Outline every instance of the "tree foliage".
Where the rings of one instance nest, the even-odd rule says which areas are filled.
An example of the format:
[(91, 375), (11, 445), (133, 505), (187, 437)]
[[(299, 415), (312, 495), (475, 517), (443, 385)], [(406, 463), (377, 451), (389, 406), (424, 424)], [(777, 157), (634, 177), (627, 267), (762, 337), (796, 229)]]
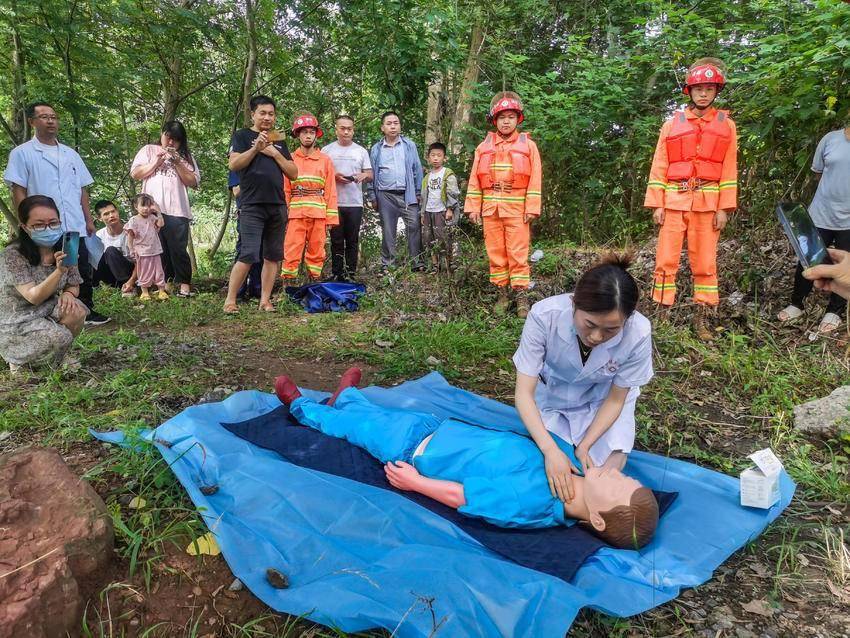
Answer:
[[(810, 157), (821, 134), (845, 124), (850, 106), (850, 5), (831, 0), (787, 1), (774, 0), (665, 2), (650, 0), (575, 3), (564, 0), (519, 0), (509, 3), (481, 3), (468, 0), (350, 0), (344, 3), (315, 0), (228, 2), (221, 0), (13, 0), (0, 10), (0, 36), (5, 45), (0, 60), (1, 154), (29, 136), (20, 111), (29, 100), (45, 99), (58, 105), (64, 141), (78, 148), (96, 177), (94, 196), (127, 196), (134, 191), (127, 169), (136, 149), (156, 135), (163, 118), (172, 114), (185, 123), (205, 179), (195, 203), (223, 210), (226, 199), (226, 150), (233, 126), (241, 125), (241, 93), (249, 47), (245, 8), (255, 12), (257, 64), (252, 90), (277, 97), (282, 128), (296, 109), (311, 108), (328, 128), (334, 115), (345, 110), (358, 120), (361, 143), (377, 138), (380, 112), (392, 107), (402, 114), (405, 132), (421, 143), (426, 123), (427, 86), (437, 82), (440, 89), (440, 133), (462, 142), (451, 164), (463, 174), (486, 127), (485, 114), (491, 93), (508, 87), (526, 99), (527, 128), (538, 142), (544, 159), (544, 232), (595, 241), (639, 235), (650, 225), (642, 204), (648, 167), (660, 123), (685, 100), (680, 89), (687, 65), (698, 56), (715, 55), (729, 66), (730, 82), (718, 105), (731, 111), (740, 131), (741, 209), (754, 224), (766, 219), (775, 199), (807, 195)], [(472, 105), (470, 121), (453, 116), (466, 91)], [(471, 60), (478, 71), (474, 84), (465, 87), (464, 70)], [(480, 51), (468, 52), (474, 28), (484, 35)]]

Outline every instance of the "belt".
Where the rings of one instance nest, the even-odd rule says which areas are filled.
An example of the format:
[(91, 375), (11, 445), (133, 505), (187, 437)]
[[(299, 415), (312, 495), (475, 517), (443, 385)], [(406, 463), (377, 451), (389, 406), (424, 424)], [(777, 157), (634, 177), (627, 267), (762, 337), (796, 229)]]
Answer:
[(678, 185), (678, 192), (684, 192), (700, 190), (704, 184), (712, 183), (711, 181), (705, 180), (696, 177), (692, 177), (688, 179), (676, 182)]
[(317, 196), (324, 196), (324, 188), (306, 188), (302, 186), (297, 186), (293, 188), (292, 197)]
[(498, 182), (500, 183), (495, 183), (491, 186), (491, 190), (498, 192), (511, 192), (513, 189), (513, 183), (504, 183)]
[(383, 192), (397, 195), (401, 195), (405, 194), (406, 191), (404, 189), (400, 190), (383, 190), (382, 188), (381, 192)]

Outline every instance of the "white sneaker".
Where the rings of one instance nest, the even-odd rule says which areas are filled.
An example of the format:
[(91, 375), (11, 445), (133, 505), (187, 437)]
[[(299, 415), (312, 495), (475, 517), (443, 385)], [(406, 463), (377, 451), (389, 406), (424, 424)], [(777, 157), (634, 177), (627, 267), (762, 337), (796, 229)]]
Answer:
[(777, 318), (780, 322), (784, 322), (791, 321), (798, 318), (803, 315), (803, 310), (795, 305), (791, 304), (784, 309), (778, 313)]

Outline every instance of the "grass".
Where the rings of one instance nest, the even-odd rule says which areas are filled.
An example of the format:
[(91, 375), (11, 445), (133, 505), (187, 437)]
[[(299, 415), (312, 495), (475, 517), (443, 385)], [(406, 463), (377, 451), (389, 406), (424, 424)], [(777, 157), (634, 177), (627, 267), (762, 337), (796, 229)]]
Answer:
[[(359, 314), (307, 315), (285, 300), (271, 317), (246, 305), (237, 317), (220, 316), (221, 297), (213, 293), (143, 305), (105, 289), (97, 290), (98, 309), (116, 319), (111, 326), (82, 333), (74, 348), (83, 365), (78, 373), (59, 368), (13, 379), (0, 375), (0, 431), (10, 431), (13, 443), (38, 442), (67, 450), (93, 447), (87, 430), (122, 429), (132, 436), (167, 419), (218, 386), (255, 387), (264, 380), (253, 369), (262, 352), (319, 366), (327, 362), (363, 361), (373, 368), (373, 380), (387, 385), (437, 369), (459, 386), (510, 402), (513, 385), (512, 357), (523, 325), (518, 319), (492, 317), (483, 261), (475, 256), (462, 263), (455, 285), (436, 285), (435, 280), (397, 273), (372, 284)], [(727, 325), (713, 344), (700, 343), (679, 321), (655, 321), (656, 375), (638, 403), (639, 446), (734, 474), (748, 465), (746, 454), (769, 445), (776, 451), (800, 488), (791, 512), (782, 517), (762, 540), (740, 553), (740, 561), (756, 560), (768, 567), (766, 596), (776, 600), (813, 591), (828, 598), (825, 580), (844, 588), (850, 577), (846, 525), (833, 513), (850, 507), (850, 439), (808, 440), (793, 429), (792, 406), (828, 392), (848, 379), (848, 365), (841, 348), (787, 338), (752, 313)], [(203, 522), (160, 455), (149, 446), (138, 452), (112, 449), (89, 464), (85, 475), (104, 498), (114, 523), (125, 580), (111, 584), (86, 611), (85, 636), (122, 636), (129, 620), (108, 605), (121, 592), (152, 593), (159, 579), (186, 577), (170, 570), (166, 557), (206, 531)], [(693, 623), (689, 607), (680, 600), (631, 620), (583, 612), (573, 629), (575, 636), (689, 633)], [(249, 619), (228, 620), (217, 627), (218, 636), (246, 636), (342, 635), (273, 614), (260, 613)], [(544, 245), (545, 256), (536, 269), (543, 292), (553, 292), (578, 276), (580, 260), (570, 259), (572, 247)], [(134, 635), (197, 636), (208, 632), (196, 610), (182, 625), (135, 627)], [(132, 498), (144, 499), (145, 507), (130, 508)]]

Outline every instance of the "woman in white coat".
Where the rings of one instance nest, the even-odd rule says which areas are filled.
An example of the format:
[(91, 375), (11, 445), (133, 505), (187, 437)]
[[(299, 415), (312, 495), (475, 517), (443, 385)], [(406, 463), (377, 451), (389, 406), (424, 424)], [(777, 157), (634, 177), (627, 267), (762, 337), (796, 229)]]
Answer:
[(639, 294), (637, 284), (627, 270), (630, 262), (629, 257), (610, 255), (582, 275), (573, 293), (550, 297), (534, 304), (526, 321), (519, 346), (513, 358), (517, 373), (515, 403), (522, 420), (544, 456), (546, 472), (553, 495), (568, 503), (573, 499), (572, 474), (579, 472), (555, 443), (553, 434), (574, 445), (576, 454), (585, 469), (592, 466), (623, 467), (635, 441), (635, 405), (640, 389), (653, 377), (651, 327), (647, 318), (635, 311)]

